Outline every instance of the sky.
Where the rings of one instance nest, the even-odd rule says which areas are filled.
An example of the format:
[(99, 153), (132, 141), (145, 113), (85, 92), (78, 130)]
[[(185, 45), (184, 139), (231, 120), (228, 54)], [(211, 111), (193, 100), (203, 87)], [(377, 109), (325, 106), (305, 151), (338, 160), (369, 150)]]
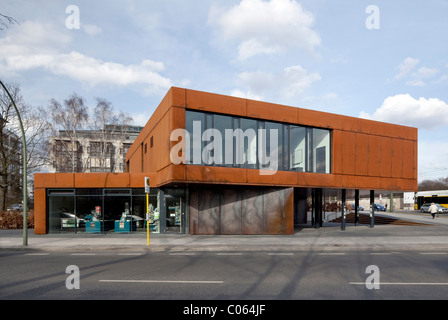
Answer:
[(51, 99), (62, 101), (75, 92), (85, 99), (92, 110), (98, 97), (109, 100), (115, 110), (129, 113), (137, 125), (144, 125), (171, 86), (223, 94), (410, 126), (418, 128), (418, 181), (448, 176), (448, 1), (442, 0), (303, 0), (144, 0), (98, 0), (94, 1), (74, 0), (69, 1), (53, 0), (1, 0), (0, 13), (14, 18), (19, 23), (0, 29), (0, 80), (19, 84), (26, 103), (36, 107), (47, 107)]

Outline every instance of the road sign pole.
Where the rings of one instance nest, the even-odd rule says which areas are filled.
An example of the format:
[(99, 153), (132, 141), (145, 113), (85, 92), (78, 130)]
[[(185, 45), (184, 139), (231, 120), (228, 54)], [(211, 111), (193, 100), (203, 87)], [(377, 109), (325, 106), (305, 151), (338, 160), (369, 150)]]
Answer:
[(149, 177), (145, 177), (144, 179), (144, 183), (146, 196), (146, 214), (147, 226), (146, 224), (147, 230), (147, 246), (149, 246), (149, 201), (150, 185), (150, 181)]
[(146, 193), (146, 202), (147, 214), (146, 218), (147, 216), (147, 246), (149, 246), (149, 193)]

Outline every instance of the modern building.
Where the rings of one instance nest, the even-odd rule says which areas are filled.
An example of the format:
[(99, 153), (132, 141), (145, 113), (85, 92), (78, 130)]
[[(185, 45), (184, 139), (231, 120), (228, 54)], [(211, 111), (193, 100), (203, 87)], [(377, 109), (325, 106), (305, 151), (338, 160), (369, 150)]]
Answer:
[[(326, 213), (337, 211), (345, 213), (346, 201), (358, 202), (360, 193), (369, 193), (372, 204), (376, 191), (417, 191), (417, 129), (409, 127), (276, 104), (173, 87), (168, 92), (126, 154), (126, 173), (56, 173), (35, 175), (35, 233), (44, 234), (50, 232), (99, 232), (103, 231), (130, 232), (145, 230), (147, 217), (153, 232), (174, 232), (194, 234), (293, 234), (295, 225), (310, 223), (318, 227)], [(150, 179), (149, 207), (146, 203), (145, 176)]]

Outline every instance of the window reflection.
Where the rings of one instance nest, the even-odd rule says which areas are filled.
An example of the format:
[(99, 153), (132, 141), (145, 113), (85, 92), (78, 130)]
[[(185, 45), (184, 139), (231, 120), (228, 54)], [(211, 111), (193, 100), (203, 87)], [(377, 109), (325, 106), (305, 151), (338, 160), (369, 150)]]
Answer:
[(227, 166), (258, 169), (272, 169), (288, 171), (324, 173), (330, 173), (331, 169), (330, 160), (331, 142), (330, 130), (260, 120), (186, 110), (186, 129), (189, 133), (190, 138), (189, 145), (189, 156), (186, 160), (186, 164), (196, 164), (218, 166)]

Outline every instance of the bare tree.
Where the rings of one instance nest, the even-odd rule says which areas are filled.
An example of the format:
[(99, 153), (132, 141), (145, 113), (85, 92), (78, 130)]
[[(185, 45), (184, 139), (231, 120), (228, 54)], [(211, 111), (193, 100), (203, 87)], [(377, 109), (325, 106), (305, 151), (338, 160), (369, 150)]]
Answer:
[(444, 178), (432, 179), (428, 179), (421, 181), (418, 185), (418, 190), (421, 191), (440, 190), (444, 190), (448, 189), (448, 177)]
[(85, 171), (86, 165), (82, 161), (82, 146), (79, 140), (79, 132), (87, 123), (89, 118), (87, 109), (84, 99), (74, 92), (68, 99), (64, 100), (63, 105), (53, 98), (50, 102), (49, 110), (52, 121), (53, 136), (58, 136), (51, 147), (57, 156), (53, 161), (58, 161), (57, 166), (59, 166), (62, 172), (81, 172)]
[(13, 18), (0, 13), (0, 30), (3, 30), (7, 28), (9, 24), (15, 24), (13, 23), (20, 24)]
[(91, 165), (95, 165), (105, 171), (115, 172), (117, 164), (122, 160), (122, 153), (118, 152), (117, 148), (123, 147), (119, 145), (124, 139), (127, 133), (128, 127), (132, 121), (132, 117), (122, 112), (116, 113), (110, 102), (102, 98), (96, 98), (97, 102), (92, 119), (92, 129), (97, 132), (97, 136), (93, 143), (91, 141)]
[[(17, 201), (22, 193), (23, 183), (22, 166), (23, 168), (22, 141), (22, 133), (19, 124), (17, 114), (13, 107), (9, 98), (6, 93), (2, 91), (0, 95), (0, 161), (0, 210), (4, 210), (8, 202)], [(25, 133), (27, 152), (27, 172), (30, 177), (47, 163), (48, 151), (48, 143), (49, 123), (45, 120), (45, 116), (40, 110), (25, 103), (18, 84), (10, 84), (6, 83), (5, 85), (10, 93), (19, 111), (22, 121)]]

